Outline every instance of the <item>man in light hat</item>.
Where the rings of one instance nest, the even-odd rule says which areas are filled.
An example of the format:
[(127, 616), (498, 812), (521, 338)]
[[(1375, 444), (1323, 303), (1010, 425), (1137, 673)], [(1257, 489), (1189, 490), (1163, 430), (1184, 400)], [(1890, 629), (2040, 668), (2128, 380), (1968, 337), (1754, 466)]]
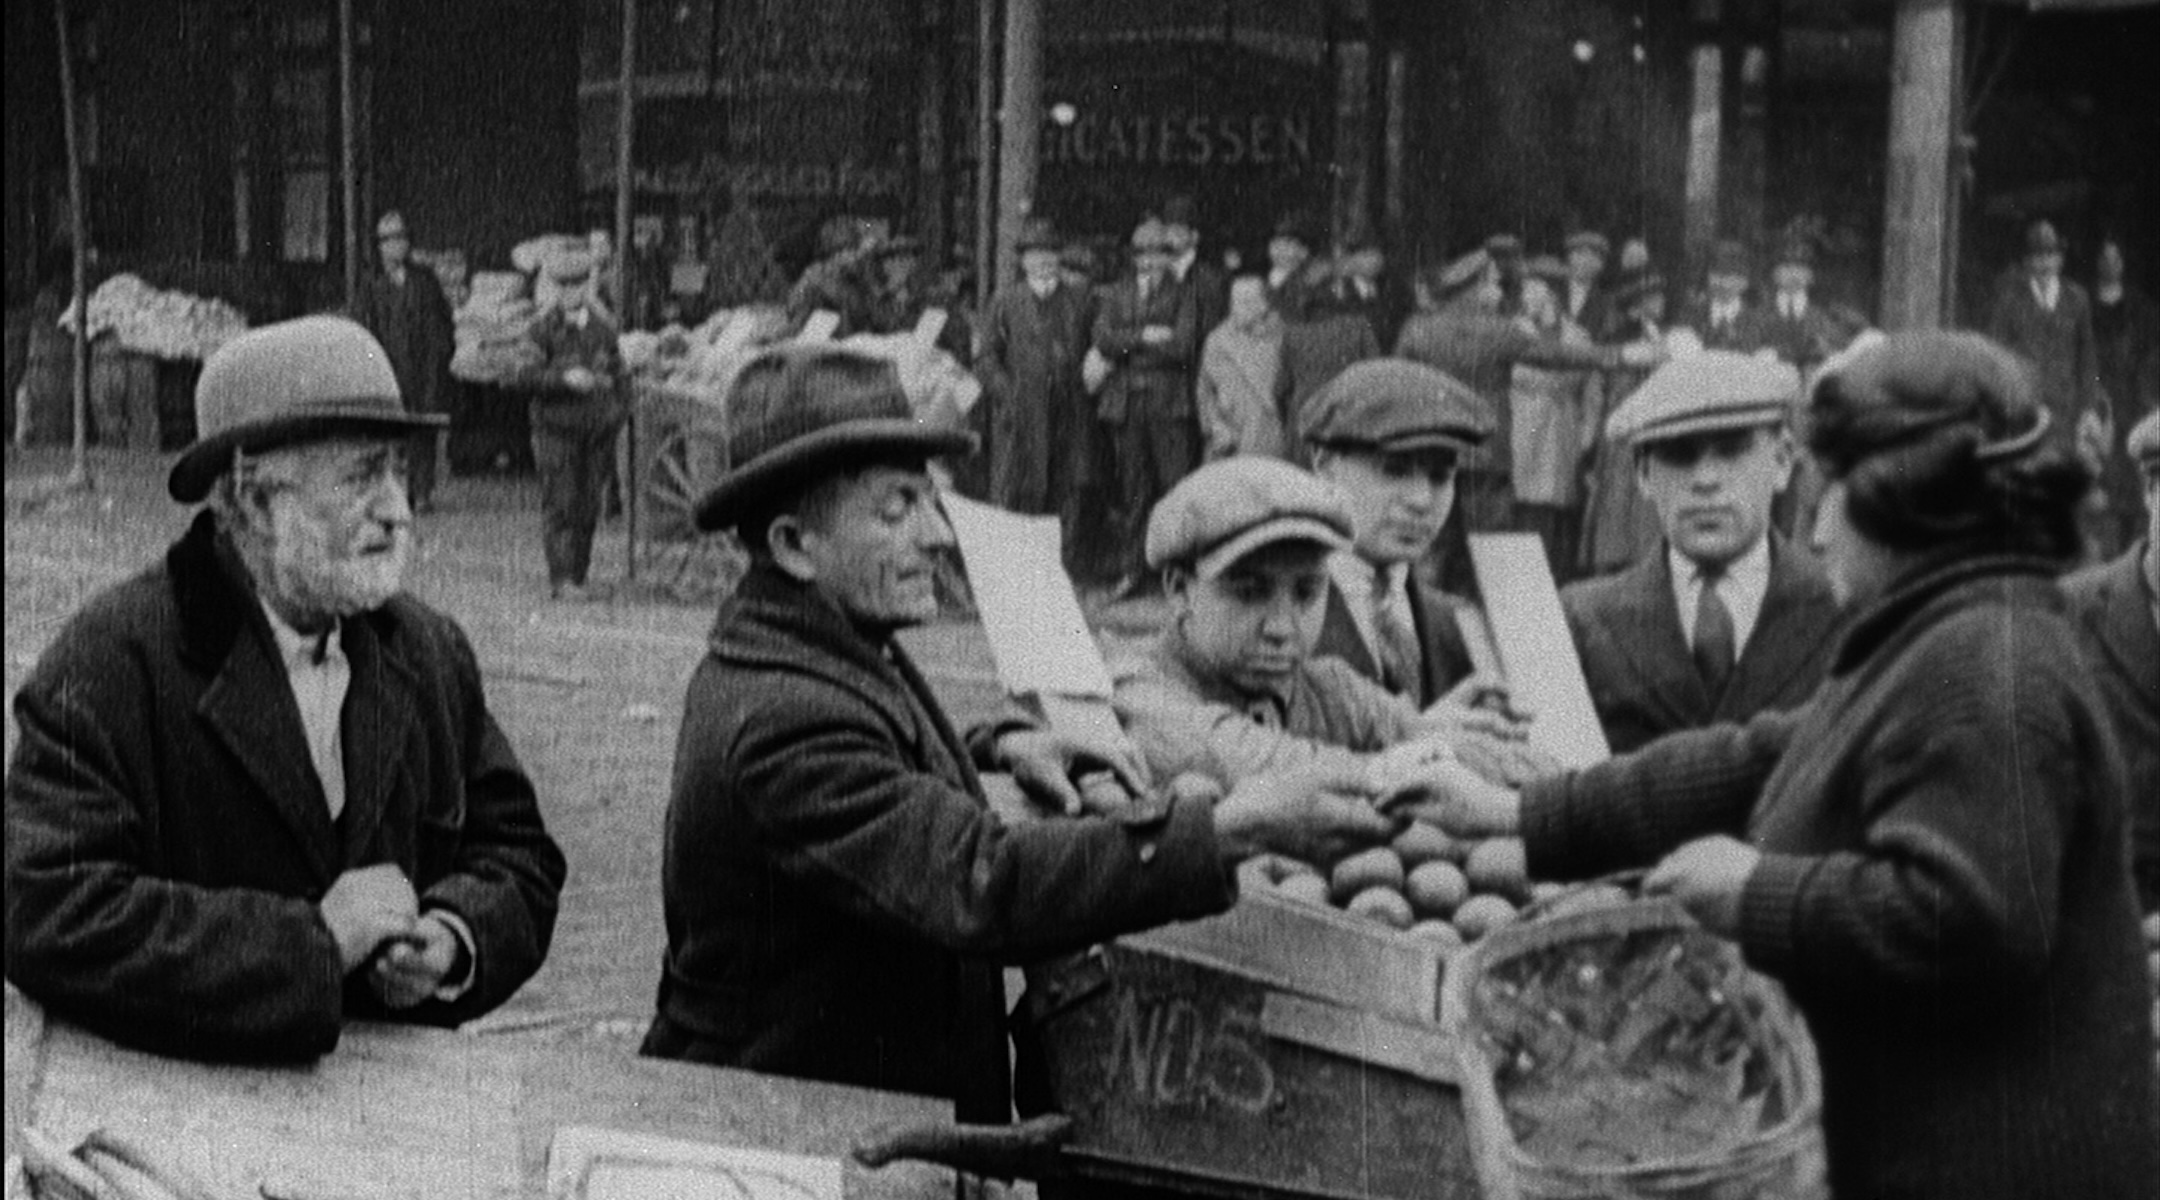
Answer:
[(1116, 473), (1110, 523), (1121, 562), (1114, 593), (1122, 598), (1139, 593), (1149, 581), (1140, 552), (1148, 511), (1199, 460), (1199, 436), (1191, 381), (1200, 343), (1196, 309), (1168, 273), (1174, 249), (1164, 225), (1152, 216), (1137, 226), (1132, 237), (1133, 272), (1102, 292), (1091, 335), (1092, 346), (1113, 368), (1098, 397), (1097, 415), (1109, 430)]
[(1788, 364), (1727, 351), (1707, 351), (1665, 363), (1611, 415), (1605, 436), (1633, 450), (1637, 485), (1658, 515), (1664, 546), (1621, 573), (1570, 585), (1561, 597), (1594, 703), (1614, 752), (1624, 754), (1663, 734), (1795, 706), (1810, 695), (1827, 670), (1838, 609), (1822, 570), (1809, 555), (1771, 530), (1771, 505), (1790, 481), (1796, 452), (1788, 420), (1799, 395), (1799, 377)]
[(529, 336), (541, 352), (541, 361), (526, 381), (533, 395), (530, 417), (535, 467), (541, 483), (543, 543), (551, 599), (584, 600), (603, 594), (589, 582), (592, 549), (606, 486), (613, 474), (616, 440), (627, 416), (624, 367), (614, 325), (589, 305), (592, 261), (583, 251), (566, 251), (549, 260), (545, 268), (559, 287), (558, 305), (537, 320)]
[(974, 364), (988, 405), (989, 502), (1018, 513), (1059, 513), (1070, 567), (1078, 562), (1071, 552), (1083, 535), (1081, 501), (1091, 482), (1080, 469), (1093, 462), (1094, 421), (1080, 374), (1092, 322), (1092, 302), (1085, 290), (1064, 284), (1058, 258), (1062, 243), (1048, 219), (1032, 217), (1023, 223), (1018, 242), (1021, 278), (1002, 287), (992, 299), (981, 324), (982, 346)]
[(2141, 476), (2146, 526), (2141, 540), (2113, 561), (2081, 570), (2064, 581), (2063, 592), (2086, 637), (2088, 653), (2116, 724), (2131, 783), (2133, 868), (2150, 948), (2160, 953), (2160, 411), (2147, 414), (2128, 435), (2128, 451)]
[(2084, 452), (2088, 467), (2099, 469), (2106, 413), (2102, 395), (2099, 355), (2091, 318), (2091, 301), (2084, 287), (2062, 276), (2065, 253), (2064, 241), (2052, 223), (2042, 219), (2029, 226), (2025, 243), (2024, 272), (1998, 293), (1985, 330), (1989, 336), (2033, 362), (2039, 373), (2040, 394), (2051, 412), (2051, 436)]
[[(375, 226), (380, 269), (363, 277), (353, 303), (353, 316), (373, 334), (388, 356), (407, 410), (417, 413), (448, 414), (453, 385), (448, 368), (455, 348), (452, 313), (434, 271), (411, 260), (412, 240), (404, 215), (394, 210), (384, 213)], [(431, 512), (441, 456), (442, 432), (432, 428), (415, 433), (408, 447), (410, 499), (416, 513)]]
[(925, 460), (972, 447), (970, 434), (914, 419), (891, 364), (837, 347), (791, 345), (748, 363), (729, 394), (730, 468), (696, 508), (701, 528), (734, 528), (751, 554), (751, 567), (723, 608), (688, 690), (666, 830), (662, 873), (669, 947), (645, 1054), (948, 1098), (962, 1121), (1004, 1123), (1011, 1113), (1000, 964), (1074, 951), (1122, 932), (1220, 911), (1234, 900), (1233, 862), (1263, 848), (1318, 855), (1387, 838), (1394, 827), (1363, 798), (1338, 793), (1362, 782), (1316, 771), (1274, 775), (1212, 801), (1200, 792), (1153, 793), (1098, 813), (1010, 825), (987, 808), (977, 769), (1003, 769), (1077, 810), (1071, 772), (1082, 763), (1109, 766), (1140, 792), (1145, 774), (1127, 747), (1094, 747), (1011, 720), (959, 737), (894, 634), (935, 617), (934, 561), (953, 544)]
[(1313, 766), (1364, 777), (1377, 789), (1398, 753), (1443, 747), (1495, 778), (1528, 778), (1548, 768), (1511, 730), (1451, 703), (1426, 713), (1337, 658), (1312, 656), (1329, 596), (1328, 557), (1354, 546), (1350, 510), (1329, 484), (1281, 460), (1247, 456), (1207, 463), (1172, 490), (1151, 515), (1147, 545), (1148, 562), (1164, 574), (1172, 621), (1145, 652), (1113, 663), (1113, 706), (1157, 775), (1196, 772), (1228, 785)]
[(247, 332), (207, 361), (195, 393), (198, 439), (174, 464), (168, 485), (175, 500), (204, 507), (161, 562), (91, 600), (46, 650), (14, 703), (21, 736), (6, 778), (6, 978), (58, 1016), (148, 1051), (206, 1059), (299, 1059), (330, 1052), (349, 1018), (457, 1025), (502, 1004), (539, 968), (551, 937), (565, 861), (543, 826), (532, 787), (486, 704), (472, 646), (454, 622), (399, 590), (412, 536), (401, 450), (412, 431), (442, 427), (442, 416), (405, 411), (387, 355), (360, 325), (340, 317), (311, 317)]

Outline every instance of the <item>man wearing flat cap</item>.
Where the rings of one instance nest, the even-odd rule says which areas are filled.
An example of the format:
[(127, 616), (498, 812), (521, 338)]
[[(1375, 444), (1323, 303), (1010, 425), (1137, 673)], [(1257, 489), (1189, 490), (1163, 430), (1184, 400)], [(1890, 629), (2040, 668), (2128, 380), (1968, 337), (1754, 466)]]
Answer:
[(2050, 410), (2052, 435), (2063, 446), (2077, 445), (2086, 454), (2088, 467), (2098, 470), (2105, 438), (2094, 439), (2107, 419), (2090, 297), (2082, 286), (2062, 276), (2066, 245), (2051, 221), (2038, 220), (2027, 229), (2023, 271), (1998, 292), (1986, 328), (1987, 335), (2033, 362), (2039, 373), (2040, 394)]
[(1080, 367), (1089, 343), (1093, 301), (1085, 289), (1064, 284), (1059, 267), (1060, 240), (1049, 220), (1033, 216), (1023, 223), (1018, 243), (1021, 279), (1007, 282), (992, 299), (981, 324), (982, 347), (974, 362), (988, 408), (989, 501), (1020, 514), (1059, 513), (1068, 549), (1081, 539), (1079, 499), (1091, 483), (1077, 470), (1093, 462), (1093, 414), (1089, 410)]
[(1074, 811), (1082, 806), (1069, 775), (1080, 765), (1106, 765), (1142, 794), (1145, 774), (1127, 746), (1092, 746), (1009, 719), (960, 737), (894, 634), (936, 617), (935, 562), (953, 543), (926, 460), (971, 448), (970, 434), (913, 418), (891, 364), (831, 345), (772, 349), (746, 365), (728, 395), (731, 467), (696, 508), (701, 528), (734, 528), (751, 554), (749, 571), (722, 608), (688, 689), (664, 840), (663, 883), (668, 949), (645, 1054), (948, 1098), (962, 1121), (1002, 1123), (1011, 1113), (1000, 965), (1070, 952), (1123, 932), (1220, 911), (1235, 899), (1234, 861), (1261, 849), (1319, 851), (1386, 839), (1392, 828), (1364, 799), (1329, 791), (1359, 784), (1312, 770), (1254, 782), (1214, 802), (1197, 792), (1151, 793), (1097, 812), (1009, 825), (988, 809), (977, 770), (1002, 769)]
[(401, 450), (411, 431), (442, 426), (441, 415), (407, 413), (386, 355), (362, 327), (341, 317), (310, 317), (245, 333), (208, 360), (195, 393), (198, 439), (175, 463), (168, 483), (174, 500), (204, 506), (163, 561), (92, 599), (48, 648), (14, 702), (20, 737), (6, 780), (6, 978), (58, 1016), (148, 1051), (207, 1059), (301, 1059), (329, 1053), (348, 1017), (455, 1025), (503, 1003), (538, 969), (549, 945), (565, 863), (542, 823), (531, 784), (487, 707), (472, 646), (455, 623), (399, 590), (412, 536)]
[(1604, 282), (1605, 270), (1611, 254), (1610, 242), (1603, 233), (1585, 229), (1569, 234), (1565, 240), (1566, 262), (1566, 279), (1561, 299), (1564, 313), (1568, 319), (1594, 336), (1601, 336), (1613, 319), (1611, 300)]
[(2115, 560), (2080, 571), (2064, 581), (2063, 591), (2086, 639), (2088, 653), (2116, 723), (2131, 785), (2133, 870), (2150, 943), (2160, 943), (2160, 411), (2146, 415), (2129, 433), (2128, 450), (2141, 475), (2146, 523), (2143, 538)]
[(589, 579), (593, 543), (606, 487), (613, 475), (616, 439), (627, 417), (626, 378), (615, 326), (591, 306), (592, 259), (582, 251), (567, 251), (552, 258), (544, 267), (559, 286), (558, 303), (536, 322), (530, 335), (542, 356), (525, 381), (533, 396), (530, 415), (535, 466), (541, 483), (543, 547), (551, 599), (584, 600), (600, 594)]
[[(448, 369), (455, 347), (451, 308), (433, 271), (411, 259), (412, 237), (403, 214), (394, 210), (384, 213), (375, 226), (380, 269), (365, 276), (354, 299), (354, 317), (373, 334), (388, 356), (407, 410), (417, 413), (448, 413), (452, 384)], [(415, 433), (408, 445), (410, 498), (416, 513), (431, 511), (442, 450), (442, 431), (432, 428)]]
[[(1336, 658), (1423, 710), (1440, 702), (1467, 680), (1476, 690), (1494, 681), (1470, 679), (1475, 672), (1460, 622), (1469, 604), (1428, 586), (1415, 569), (1436, 544), (1453, 510), (1455, 475), (1460, 455), (1492, 435), (1491, 408), (1465, 385), (1433, 368), (1398, 358), (1356, 363), (1321, 389), (1307, 407), (1305, 437), (1316, 477), (1334, 486), (1352, 517), (1352, 546), (1331, 553), (1325, 561), (1330, 583), (1315, 655)], [(1481, 697), (1474, 693), (1456, 698), (1466, 705)]]
[(1678, 325), (1693, 330), (1705, 348), (1751, 353), (1760, 347), (1761, 328), (1759, 318), (1748, 296), (1753, 287), (1753, 266), (1748, 248), (1738, 240), (1724, 239), (1713, 245), (1704, 276), (1704, 289), (1681, 314)]
[(1097, 398), (1097, 414), (1109, 432), (1116, 476), (1110, 522), (1115, 535), (1112, 541), (1123, 557), (1115, 590), (1120, 595), (1134, 595), (1148, 580), (1140, 555), (1147, 515), (1155, 502), (1199, 461), (1199, 430), (1194, 404), (1193, 375), (1204, 330), (1197, 327), (1198, 311), (1169, 272), (1174, 248), (1163, 222), (1149, 216), (1132, 234), (1133, 271), (1102, 292), (1091, 334), (1092, 347), (1112, 369)]
[(1593, 700), (1614, 753), (1625, 753), (1670, 732), (1797, 706), (1811, 694), (1826, 672), (1838, 610), (1826, 577), (1813, 558), (1771, 530), (1771, 505), (1790, 481), (1796, 452), (1788, 420), (1799, 395), (1799, 377), (1788, 364), (1727, 351), (1707, 351), (1668, 362), (1616, 409), (1605, 428), (1608, 440), (1633, 449), (1637, 486), (1660, 518), (1663, 546), (1618, 574), (1572, 584), (1560, 595)]
[(1525, 778), (1545, 768), (1514, 732), (1484, 714), (1445, 704), (1428, 713), (1334, 657), (1318, 658), (1312, 652), (1329, 594), (1328, 557), (1354, 546), (1351, 512), (1333, 487), (1308, 472), (1276, 459), (1247, 456), (1207, 463), (1172, 490), (1151, 515), (1147, 543), (1148, 562), (1164, 574), (1172, 621), (1145, 652), (1113, 662), (1113, 703), (1124, 726), (1158, 775), (1198, 772), (1228, 786), (1314, 765), (1376, 779), (1396, 747), (1445, 746), (1495, 778)]

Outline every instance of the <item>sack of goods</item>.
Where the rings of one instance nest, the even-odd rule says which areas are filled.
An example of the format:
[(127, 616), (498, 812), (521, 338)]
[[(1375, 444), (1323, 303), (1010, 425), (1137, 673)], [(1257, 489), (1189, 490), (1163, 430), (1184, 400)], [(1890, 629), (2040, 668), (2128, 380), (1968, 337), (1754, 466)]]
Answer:
[(451, 365), (452, 374), (460, 380), (477, 383), (499, 383), (540, 365), (543, 357), (528, 335), (537, 311), (528, 296), (525, 277), (514, 272), (477, 272), (470, 279), (471, 294), (454, 314), (455, 349)]
[(1828, 1200), (1820, 1119), (1821, 1085), (1814, 1048), (1801, 1018), (1774, 982), (1747, 968), (1736, 945), (1705, 931), (1670, 901), (1600, 896), (1587, 905), (1560, 899), (1549, 914), (1500, 930), (1450, 964), (1442, 1011), (1461, 1048), (1463, 1100), (1487, 1195), (1539, 1200), (1587, 1196), (1661, 1197), (1742, 1196), (1779, 1200)]
[[(246, 316), (224, 301), (155, 288), (134, 274), (122, 273), (110, 278), (92, 293), (87, 308), (88, 331), (92, 339), (109, 332), (119, 347), (168, 360), (200, 361), (249, 327)], [(72, 333), (74, 306), (70, 305), (60, 318), (60, 328)]]

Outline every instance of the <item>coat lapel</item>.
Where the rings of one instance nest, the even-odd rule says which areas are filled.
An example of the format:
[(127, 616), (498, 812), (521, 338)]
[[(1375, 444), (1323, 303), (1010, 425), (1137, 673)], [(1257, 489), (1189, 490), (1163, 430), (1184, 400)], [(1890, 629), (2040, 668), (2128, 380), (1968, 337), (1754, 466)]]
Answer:
[(1361, 675), (1376, 681), (1380, 675), (1379, 667), (1358, 628), (1341, 588), (1330, 582), (1327, 601), (1319, 634), (1316, 638), (1312, 657), (1332, 656), (1340, 659)]
[(351, 666), (351, 681), (340, 719), (347, 795), (338, 825), (342, 864), (356, 864), (381, 822), (415, 721), (416, 681), (411, 667), (387, 646), (377, 623), (395, 619), (379, 613), (347, 622), (341, 644)]
[(2160, 710), (2160, 649), (2160, 627), (2156, 627), (2140, 574), (2139, 555), (2135, 552), (2120, 557), (2110, 568), (2102, 586), (2100, 610), (2089, 624), (2096, 640), (2125, 680), (2131, 681), (2150, 708)]
[(1667, 552), (1662, 542), (1628, 571), (1614, 627), (1606, 631), (1619, 655), (1630, 664), (1640, 687), (1637, 699), (1660, 722), (1676, 728), (1704, 724), (1715, 704), (1695, 666), (1676, 611)]
[(1810, 608), (1831, 606), (1826, 586), (1812, 569), (1798, 559), (1793, 545), (1773, 535), (1771, 545), (1771, 572), (1761, 611), (1718, 710), (1720, 714), (1751, 714), (1771, 704), (1790, 679), (1826, 652), (1831, 635), (1827, 620), (1818, 625)]

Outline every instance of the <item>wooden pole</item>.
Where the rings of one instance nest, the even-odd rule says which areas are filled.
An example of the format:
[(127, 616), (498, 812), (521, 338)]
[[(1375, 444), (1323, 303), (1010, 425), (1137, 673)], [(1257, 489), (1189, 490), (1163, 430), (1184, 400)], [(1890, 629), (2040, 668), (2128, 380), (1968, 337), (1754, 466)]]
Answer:
[(1041, 0), (1006, 0), (1006, 13), (1002, 104), (999, 110), (1001, 134), (998, 162), (998, 242), (995, 255), (996, 269), (992, 285), (982, 290), (987, 299), (1017, 273), (1017, 245), (1022, 221), (1032, 212), (1037, 179), (1042, 111), (1043, 40)]
[[(622, 27), (617, 99), (614, 288), (619, 319), (626, 319), (631, 312), (631, 230), (634, 181), (632, 159), (634, 130), (637, 0), (622, 0)], [(633, 388), (625, 423), (626, 469), (618, 472), (625, 516), (626, 534), (625, 579), (635, 581), (637, 577), (640, 515), (643, 481), (638, 448), (639, 417), (637, 399)]]
[(1889, 149), (1883, 268), (1882, 323), (1886, 329), (1933, 329), (1941, 326), (1949, 299), (1945, 285), (1952, 140), (1957, 127), (1960, 23), (1957, 0), (1898, 0), (1894, 16)]
[(975, 258), (977, 306), (986, 309), (997, 280), (993, 259), (996, 250), (998, 178), (998, 0), (978, 0), (977, 59), (977, 152)]
[(349, 308), (356, 302), (359, 287), (360, 255), (357, 164), (357, 101), (356, 96), (354, 30), (352, 0), (338, 0), (338, 37), (340, 104), (340, 167), (342, 192), (343, 278), (345, 302)]
[(67, 168), (72, 249), (73, 382), (71, 468), (64, 482), (65, 487), (87, 489), (93, 486), (87, 455), (90, 347), (87, 319), (89, 241), (76, 89), (69, 24), (65, 0), (55, 0), (54, 11), (57, 29), (64, 140)]

